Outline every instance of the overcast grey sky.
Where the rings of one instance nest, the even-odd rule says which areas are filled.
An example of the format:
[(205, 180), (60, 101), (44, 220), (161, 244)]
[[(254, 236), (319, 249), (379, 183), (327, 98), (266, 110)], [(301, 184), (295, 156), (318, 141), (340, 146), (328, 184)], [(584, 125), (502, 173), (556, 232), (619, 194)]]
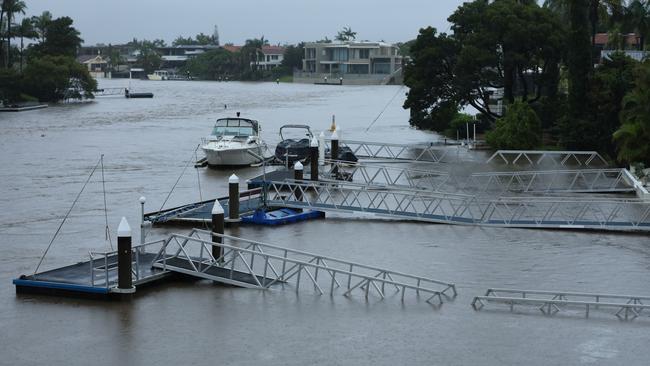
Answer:
[(134, 38), (143, 39), (162, 38), (169, 43), (179, 35), (192, 36), (200, 32), (212, 34), (214, 25), (218, 25), (221, 43), (231, 42), (239, 45), (247, 39), (265, 36), (272, 44), (319, 40), (326, 36), (331, 39), (341, 27), (348, 26), (358, 33), (357, 38), (363, 40), (384, 40), (390, 42), (404, 41), (415, 38), (420, 28), (431, 25), (445, 32), (448, 28), (447, 17), (463, 0), (330, 0), (326, 1), (304, 0), (267, 0), (251, 1), (241, 0), (225, 1), (191, 0), (178, 1), (156, 0), (26, 0), (28, 16), (40, 14), (43, 10), (50, 10), (55, 17), (67, 15), (74, 20), (74, 26), (81, 31), (86, 46), (101, 43), (124, 43)]

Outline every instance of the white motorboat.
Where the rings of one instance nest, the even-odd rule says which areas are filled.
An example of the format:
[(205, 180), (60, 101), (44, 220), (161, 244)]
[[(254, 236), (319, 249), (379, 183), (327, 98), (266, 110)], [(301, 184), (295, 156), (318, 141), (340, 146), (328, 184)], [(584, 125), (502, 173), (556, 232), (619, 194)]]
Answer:
[(266, 145), (261, 139), (259, 135), (260, 131), (259, 123), (254, 120), (236, 117), (237, 118), (226, 118), (218, 119), (211, 134), (208, 138), (204, 138), (201, 147), (205, 154), (209, 166), (247, 166), (253, 164), (259, 163), (271, 156)]
[(156, 81), (167, 80), (169, 79), (169, 75), (168, 71), (164, 70), (157, 70), (152, 74), (148, 74), (147, 76), (148, 80), (152, 80)]

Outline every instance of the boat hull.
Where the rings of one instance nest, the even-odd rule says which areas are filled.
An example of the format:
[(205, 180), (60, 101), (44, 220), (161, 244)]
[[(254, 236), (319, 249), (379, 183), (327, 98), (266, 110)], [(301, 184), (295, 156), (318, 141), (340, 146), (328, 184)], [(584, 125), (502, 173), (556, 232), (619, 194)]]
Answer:
[(203, 150), (206, 156), (207, 162), (209, 166), (246, 166), (263, 161), (259, 157), (263, 157), (263, 149), (260, 145), (255, 147), (236, 149), (215, 149), (203, 147)]

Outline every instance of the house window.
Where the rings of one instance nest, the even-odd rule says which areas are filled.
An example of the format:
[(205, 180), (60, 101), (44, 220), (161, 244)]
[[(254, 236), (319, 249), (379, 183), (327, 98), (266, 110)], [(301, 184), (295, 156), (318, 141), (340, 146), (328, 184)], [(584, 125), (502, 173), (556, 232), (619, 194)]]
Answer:
[(359, 58), (362, 59), (368, 59), (369, 57), (369, 49), (360, 49), (359, 52)]
[(271, 60), (278, 60), (278, 55), (271, 55), (270, 58), (271, 56)]

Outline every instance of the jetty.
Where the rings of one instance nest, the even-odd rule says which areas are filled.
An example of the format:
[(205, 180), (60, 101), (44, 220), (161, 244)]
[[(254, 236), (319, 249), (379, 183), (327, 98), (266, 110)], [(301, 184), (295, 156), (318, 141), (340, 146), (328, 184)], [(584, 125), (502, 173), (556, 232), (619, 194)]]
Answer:
[(35, 104), (25, 105), (13, 104), (11, 105), (1, 106), (0, 108), (0, 112), (20, 112), (33, 110), (46, 108), (49, 106), (46, 104)]
[[(397, 297), (404, 302), (406, 295), (416, 300), (422, 299), (431, 305), (440, 306), (445, 300), (457, 297), (456, 286), (452, 283), (404, 273), (266, 243), (223, 234), (223, 223), (215, 225), (216, 231), (194, 229), (187, 234), (174, 233), (163, 239), (131, 246), (131, 229), (124, 218), (118, 229), (118, 250), (102, 252), (92, 252), (88, 261), (31, 275), (25, 275), (13, 280), (17, 293), (37, 293), (61, 296), (77, 296), (107, 299), (128, 299), (135, 293), (137, 287), (164, 281), (176, 275), (208, 280), (238, 287), (262, 290), (281, 289), (292, 289), (296, 291), (307, 288), (321, 295), (326, 293), (350, 296), (360, 292), (366, 299), (372, 294), (380, 298)], [(213, 212), (214, 219), (223, 221), (223, 211), (216, 208)]]

